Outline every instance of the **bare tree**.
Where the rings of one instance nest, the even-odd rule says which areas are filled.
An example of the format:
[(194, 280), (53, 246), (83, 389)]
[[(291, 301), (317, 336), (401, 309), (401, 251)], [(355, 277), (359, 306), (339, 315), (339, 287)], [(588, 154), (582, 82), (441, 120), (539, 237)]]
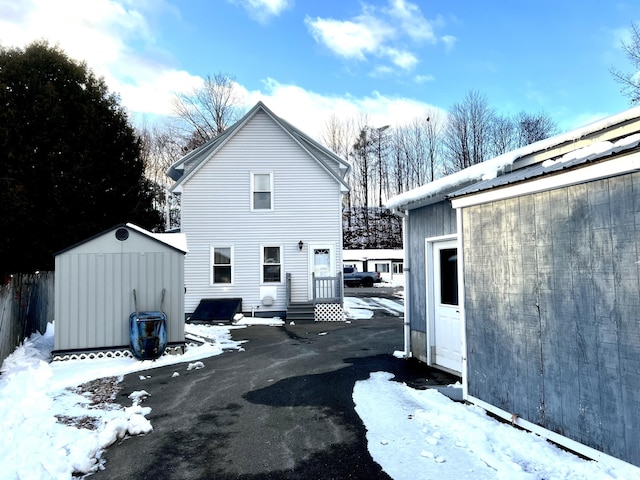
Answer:
[(520, 112), (516, 118), (517, 130), (518, 134), (517, 145), (519, 147), (530, 144), (548, 137), (557, 133), (557, 123), (545, 113), (531, 114), (524, 112)]
[(433, 109), (428, 112), (424, 124), (425, 129), (426, 157), (427, 176), (426, 181), (430, 182), (436, 179), (441, 161), (443, 134), (443, 119), (441, 113), (437, 110)]
[(493, 120), (492, 129), (492, 134), (490, 138), (490, 151), (492, 156), (497, 156), (517, 148), (518, 144), (518, 134), (515, 121), (511, 117), (496, 115)]
[(470, 91), (466, 95), (462, 102), (456, 103), (451, 107), (444, 135), (445, 156), (447, 161), (448, 174), (482, 162), (487, 159), (490, 153), (490, 134), (495, 113), (493, 109), (489, 107), (486, 97), (478, 92)]
[(615, 81), (621, 85), (621, 91), (623, 95), (629, 98), (631, 104), (637, 104), (640, 100), (640, 26), (632, 22), (631, 27), (631, 38), (629, 42), (622, 41), (621, 46), (632, 66), (633, 72), (624, 72), (613, 68), (609, 70)]
[(172, 182), (166, 173), (170, 165), (182, 157), (187, 149), (184, 144), (184, 140), (176, 130), (175, 125), (164, 123), (152, 127), (145, 125), (138, 129), (137, 133), (142, 145), (143, 158), (145, 163), (145, 176), (150, 180), (154, 187), (154, 204), (157, 210), (164, 212), (165, 216), (165, 228), (170, 228), (179, 225), (179, 197), (171, 194), (168, 190)]
[(184, 136), (191, 139), (192, 147), (197, 147), (223, 131), (239, 119), (242, 113), (242, 98), (234, 78), (226, 73), (218, 72), (212, 76), (208, 75), (205, 79), (203, 85), (186, 94), (177, 94), (173, 100), (173, 107), (174, 113), (184, 124)]

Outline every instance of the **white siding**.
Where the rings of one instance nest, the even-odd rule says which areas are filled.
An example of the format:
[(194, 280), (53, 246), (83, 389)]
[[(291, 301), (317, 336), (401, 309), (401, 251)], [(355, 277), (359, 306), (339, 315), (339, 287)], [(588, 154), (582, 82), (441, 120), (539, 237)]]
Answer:
[(155, 311), (160, 309), (162, 288), (167, 289), (163, 308), (167, 315), (167, 337), (169, 342), (184, 342), (184, 254), (130, 230), (130, 238), (123, 242), (116, 240), (112, 231), (60, 254), (55, 257), (55, 350), (91, 349), (129, 346), (129, 315), (135, 311), (132, 290), (136, 288), (139, 311)]
[[(183, 184), (181, 231), (187, 235), (189, 250), (185, 262), (186, 289), (185, 312), (192, 312), (202, 298), (243, 297), (243, 311), (250, 311), (252, 307), (259, 306), (259, 311), (268, 310), (260, 302), (260, 245), (274, 244), (283, 246), (283, 282), (277, 287), (277, 299), (268, 311), (284, 310), (286, 305), (285, 273), (292, 273), (292, 301), (304, 301), (308, 299), (308, 243), (332, 244), (336, 253), (336, 272), (341, 271), (342, 241), (340, 184), (315, 160), (264, 112), (258, 111), (194, 176)], [(226, 286), (210, 284), (210, 245), (234, 245), (234, 285)], [(251, 211), (250, 175), (252, 171), (259, 172), (274, 172), (274, 211)], [(298, 248), (298, 241), (304, 242), (303, 251)]]

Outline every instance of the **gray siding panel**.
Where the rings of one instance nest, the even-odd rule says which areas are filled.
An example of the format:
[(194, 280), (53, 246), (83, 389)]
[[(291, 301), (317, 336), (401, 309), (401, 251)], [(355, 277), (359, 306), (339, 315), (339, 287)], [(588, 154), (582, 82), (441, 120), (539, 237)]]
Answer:
[(640, 174), (636, 173), (463, 209), (465, 273), (465, 298), (469, 394), (581, 443), (640, 466), (640, 418), (637, 414), (640, 407), (640, 271), (638, 263), (640, 256)]
[(409, 293), (409, 306), (408, 310), (411, 330), (421, 332), (426, 334), (427, 330), (426, 317), (426, 277), (425, 238), (447, 235), (456, 233), (456, 214), (447, 200), (439, 203), (410, 211), (406, 224), (406, 237), (408, 245), (405, 246), (405, 252), (410, 268), (410, 272), (404, 274), (408, 275)]

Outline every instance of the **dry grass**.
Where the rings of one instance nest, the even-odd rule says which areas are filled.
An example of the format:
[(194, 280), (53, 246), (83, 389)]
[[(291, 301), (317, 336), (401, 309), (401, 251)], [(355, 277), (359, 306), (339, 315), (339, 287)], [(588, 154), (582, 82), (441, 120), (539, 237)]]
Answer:
[[(85, 397), (89, 400), (89, 408), (105, 410), (121, 407), (115, 403), (116, 397), (121, 388), (120, 385), (121, 377), (113, 377), (107, 377), (87, 382), (70, 390)], [(86, 415), (78, 417), (72, 417), (64, 415), (56, 415), (58, 422), (67, 425), (90, 430), (95, 430), (98, 428), (100, 421), (97, 417)]]

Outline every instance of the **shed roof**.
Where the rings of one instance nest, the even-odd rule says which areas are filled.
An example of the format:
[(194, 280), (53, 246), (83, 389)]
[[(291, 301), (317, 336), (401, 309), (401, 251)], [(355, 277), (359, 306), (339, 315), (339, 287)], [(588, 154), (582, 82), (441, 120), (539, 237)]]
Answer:
[[(236, 134), (238, 130), (250, 120), (259, 111), (263, 111), (273, 120), (338, 182), (340, 183), (343, 191), (347, 192), (349, 188), (344, 178), (350, 169), (349, 163), (283, 119), (279, 117), (266, 107), (263, 102), (260, 101), (236, 123), (204, 144), (192, 151), (170, 166), (166, 173), (171, 178), (177, 182), (170, 189), (178, 193), (182, 184), (187, 180), (219, 149)], [(327, 157), (337, 164), (339, 175), (322, 157)], [(189, 167), (188, 172), (185, 176), (186, 167)]]
[[(535, 168), (522, 172), (518, 171), (531, 166), (532, 162), (527, 163), (527, 159), (544, 152), (552, 153), (564, 146), (570, 151), (579, 151), (580, 149), (571, 147), (581, 140), (592, 138), (605, 131), (614, 129), (640, 120), (640, 107), (635, 107), (594, 122), (583, 127), (532, 143), (439, 179), (393, 197), (386, 202), (387, 207), (394, 210), (410, 210), (441, 201), (453, 194), (460, 195), (464, 192), (469, 193), (479, 184), (484, 188), (492, 188), (504, 181), (520, 181), (537, 172)], [(542, 175), (553, 171), (548, 169), (538, 174)], [(568, 168), (568, 165), (555, 167), (559, 169)], [(490, 182), (496, 180), (495, 184)]]
[(640, 143), (640, 134), (633, 134), (612, 142), (608, 141), (598, 142), (586, 147), (575, 150), (553, 159), (548, 160), (490, 179), (477, 182), (449, 194), (449, 198), (465, 195), (512, 184), (540, 176), (574, 168), (583, 164), (598, 161), (617, 153), (635, 150)]
[(184, 254), (188, 253), (186, 235), (181, 233), (154, 233), (136, 225), (131, 223), (120, 224), (106, 230), (55, 253), (54, 256), (62, 254), (102, 236), (115, 231), (120, 228), (126, 228), (134, 231), (152, 240)]

